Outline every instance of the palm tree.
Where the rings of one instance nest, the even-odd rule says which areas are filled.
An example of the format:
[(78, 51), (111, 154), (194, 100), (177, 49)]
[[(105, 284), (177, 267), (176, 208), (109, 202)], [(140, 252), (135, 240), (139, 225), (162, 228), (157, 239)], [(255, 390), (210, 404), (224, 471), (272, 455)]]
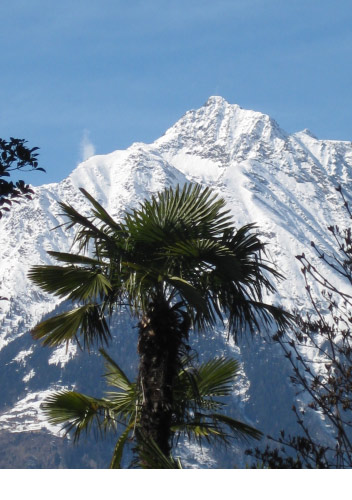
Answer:
[(35, 266), (30, 272), (30, 278), (45, 291), (77, 303), (74, 309), (44, 321), (33, 329), (34, 339), (41, 339), (45, 345), (54, 346), (75, 339), (89, 348), (94, 342), (107, 343), (111, 337), (106, 318), (116, 310), (127, 305), (138, 319), (139, 333), (138, 343), (139, 369), (137, 383), (141, 393), (139, 428), (140, 435), (155, 442), (165, 456), (169, 456), (171, 448), (171, 429), (173, 421), (173, 385), (181, 366), (182, 356), (187, 353), (190, 329), (206, 331), (218, 322), (227, 323), (228, 330), (236, 339), (247, 327), (253, 333), (274, 322), (281, 330), (287, 326), (288, 316), (279, 308), (263, 302), (263, 290), (271, 292), (275, 290), (269, 277), (280, 278), (280, 274), (262, 258), (263, 245), (253, 231), (255, 226), (251, 224), (235, 231), (228, 211), (224, 211), (225, 201), (199, 185), (190, 184), (175, 189), (169, 188), (125, 214), (120, 222), (115, 221), (94, 198), (81, 188), (81, 191), (93, 206), (91, 217), (84, 217), (69, 205), (60, 203), (69, 228), (77, 227), (74, 243), (79, 247), (76, 253), (48, 252), (58, 261), (65, 264), (56, 266)]
[[(221, 357), (213, 359), (198, 366), (194, 366), (192, 357), (187, 356), (182, 359), (182, 367), (176, 377), (173, 388), (173, 421), (171, 429), (172, 442), (177, 441), (181, 435), (200, 444), (204, 441), (210, 444), (217, 442), (227, 445), (232, 438), (247, 440), (251, 438), (260, 439), (262, 433), (250, 426), (221, 413), (226, 404), (220, 399), (231, 394), (233, 383), (238, 374), (239, 364), (234, 359)], [(50, 423), (56, 425), (61, 424), (65, 434), (73, 435), (74, 443), (78, 441), (82, 434), (93, 430), (103, 436), (109, 432), (119, 433), (109, 468), (120, 468), (124, 447), (127, 442), (132, 442), (138, 432), (140, 415), (138, 410), (141, 397), (139, 385), (131, 382), (122, 370), (107, 354), (104, 350), (99, 349), (105, 360), (105, 381), (113, 389), (106, 392), (105, 397), (99, 399), (73, 391), (64, 390), (51, 394), (41, 406)], [(143, 467), (164, 468), (180, 468), (180, 461), (164, 455), (154, 442), (144, 442), (142, 460), (137, 460), (136, 464)]]

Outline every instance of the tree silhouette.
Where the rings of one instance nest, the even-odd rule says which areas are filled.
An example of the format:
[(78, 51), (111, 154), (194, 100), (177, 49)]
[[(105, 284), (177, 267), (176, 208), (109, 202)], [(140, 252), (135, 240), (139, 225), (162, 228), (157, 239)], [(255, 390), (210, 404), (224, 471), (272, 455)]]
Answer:
[(38, 167), (37, 155), (36, 151), (40, 148), (36, 147), (30, 149), (25, 146), (27, 141), (23, 139), (16, 139), (11, 137), (9, 142), (0, 138), (0, 219), (3, 215), (3, 212), (8, 212), (13, 202), (17, 202), (21, 199), (31, 199), (33, 191), (22, 179), (15, 182), (4, 179), (10, 176), (13, 171), (17, 170), (26, 172), (35, 170), (45, 172), (44, 168)]

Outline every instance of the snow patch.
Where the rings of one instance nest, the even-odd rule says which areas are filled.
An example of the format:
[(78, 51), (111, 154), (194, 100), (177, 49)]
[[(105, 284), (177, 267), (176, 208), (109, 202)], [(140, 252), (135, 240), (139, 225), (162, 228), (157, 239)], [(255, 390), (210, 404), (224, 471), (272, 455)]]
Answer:
[(72, 343), (65, 344), (56, 348), (48, 360), (48, 364), (50, 365), (52, 364), (56, 365), (60, 364), (62, 368), (68, 361), (74, 357), (77, 351), (77, 346), (71, 342)]
[(35, 372), (32, 368), (28, 374), (24, 376), (22, 380), (26, 383), (32, 378), (34, 377), (35, 373)]
[(26, 364), (26, 358), (32, 354), (34, 349), (33, 348), (33, 347), (28, 348), (30, 349), (20, 351), (13, 360), (14, 361), (23, 364), (24, 367)]
[(13, 408), (2, 415), (0, 415), (0, 430), (6, 430), (12, 432), (24, 432), (41, 430), (45, 429), (55, 435), (61, 436), (62, 434), (60, 427), (52, 425), (48, 423), (45, 416), (40, 408), (42, 403), (52, 393), (51, 389), (46, 391), (36, 392), (27, 394), (23, 399), (19, 400)]

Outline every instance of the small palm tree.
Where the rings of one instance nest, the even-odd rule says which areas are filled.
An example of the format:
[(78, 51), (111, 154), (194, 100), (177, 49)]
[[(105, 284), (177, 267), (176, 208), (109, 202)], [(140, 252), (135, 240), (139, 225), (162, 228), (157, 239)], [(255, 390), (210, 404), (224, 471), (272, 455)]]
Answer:
[(44, 321), (34, 328), (33, 336), (51, 347), (75, 339), (88, 347), (95, 342), (108, 342), (111, 337), (106, 318), (120, 307), (128, 306), (139, 321), (139, 337), (138, 341), (139, 367), (137, 383), (141, 396), (139, 426), (140, 435), (155, 443), (165, 456), (170, 456), (173, 419), (173, 389), (177, 374), (181, 368), (181, 359), (187, 352), (190, 329), (205, 330), (226, 319), (229, 331), (236, 339), (247, 326), (252, 333), (274, 322), (281, 330), (287, 326), (288, 316), (279, 308), (263, 302), (263, 290), (273, 292), (274, 287), (268, 277), (282, 277), (261, 256), (264, 246), (253, 232), (254, 225), (247, 225), (236, 231), (228, 212), (224, 210), (225, 201), (212, 193), (210, 189), (190, 184), (182, 188), (169, 188), (124, 215), (120, 222), (116, 222), (92, 196), (80, 189), (93, 206), (91, 217), (84, 217), (69, 205), (60, 203), (69, 227), (77, 227), (74, 243), (78, 245), (77, 253), (48, 252), (64, 266), (35, 266), (30, 272), (30, 278), (45, 291), (72, 301), (76, 304), (74, 309)]
[[(177, 375), (173, 389), (173, 421), (171, 429), (173, 441), (177, 441), (180, 436), (185, 436), (189, 441), (194, 440), (200, 444), (205, 441), (211, 444), (218, 442), (228, 445), (232, 437), (246, 440), (250, 438), (259, 439), (262, 433), (250, 426), (221, 413), (226, 404), (220, 399), (231, 394), (234, 381), (238, 374), (239, 366), (235, 359), (220, 357), (203, 363), (198, 367), (193, 366), (193, 359), (187, 356), (182, 361), (182, 367)], [(94, 429), (102, 436), (110, 432), (119, 433), (109, 468), (120, 468), (124, 447), (127, 442), (131, 442), (139, 431), (140, 407), (141, 396), (138, 384), (131, 382), (118, 365), (101, 349), (100, 351), (105, 359), (106, 372), (104, 376), (108, 386), (113, 387), (103, 398), (99, 399), (73, 391), (64, 390), (53, 394), (41, 405), (50, 423), (62, 425), (66, 435), (71, 433), (76, 443), (83, 432), (87, 433)], [(180, 468), (180, 461), (164, 455), (155, 443), (143, 439), (143, 451), (136, 463), (142, 467), (165, 468)]]

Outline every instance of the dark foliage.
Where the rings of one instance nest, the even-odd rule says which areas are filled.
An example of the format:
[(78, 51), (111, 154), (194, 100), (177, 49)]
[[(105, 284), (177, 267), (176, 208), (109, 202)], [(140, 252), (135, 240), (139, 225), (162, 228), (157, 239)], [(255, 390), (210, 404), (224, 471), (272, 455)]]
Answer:
[(3, 212), (8, 212), (13, 202), (18, 202), (19, 199), (31, 199), (33, 191), (22, 179), (15, 182), (9, 180), (5, 180), (4, 177), (10, 177), (10, 172), (15, 170), (26, 171), (46, 171), (42, 168), (38, 166), (37, 155), (36, 151), (40, 148), (36, 147), (30, 149), (25, 146), (26, 142), (24, 139), (16, 139), (11, 137), (9, 142), (0, 138), (0, 219), (3, 215)]
[[(146, 424), (139, 425), (145, 417), (140, 410), (144, 394), (139, 384), (130, 380), (118, 365), (102, 348), (100, 352), (105, 360), (105, 371), (104, 378), (109, 388), (103, 397), (97, 398), (74, 391), (64, 390), (51, 394), (41, 406), (50, 423), (62, 425), (62, 430), (71, 435), (74, 443), (78, 443), (82, 435), (93, 434), (97, 438), (107, 438), (110, 434), (116, 442), (109, 468), (121, 468), (122, 460), (126, 448), (134, 454), (130, 467), (145, 468), (180, 468), (181, 464), (179, 460), (174, 460), (169, 452), (165, 453), (158, 445)], [(196, 366), (194, 362), (197, 355), (188, 355), (183, 358), (172, 388), (173, 393), (171, 414), (174, 418), (170, 424), (172, 436), (172, 447), (176, 446), (181, 436), (190, 442), (194, 441), (201, 445), (203, 441), (209, 444), (221, 444), (226, 447), (234, 439), (238, 440), (261, 439), (262, 433), (248, 425), (222, 413), (227, 405), (223, 399), (232, 393), (233, 385), (239, 371), (239, 364), (231, 358), (216, 358)]]

